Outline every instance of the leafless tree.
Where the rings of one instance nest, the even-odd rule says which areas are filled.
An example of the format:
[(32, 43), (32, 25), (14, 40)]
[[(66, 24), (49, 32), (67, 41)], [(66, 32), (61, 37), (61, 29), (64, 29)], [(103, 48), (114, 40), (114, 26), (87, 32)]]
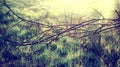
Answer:
[[(117, 29), (115, 28), (119, 29), (120, 27), (120, 23), (119, 25), (120, 19), (120, 12), (117, 10), (115, 11), (118, 17), (119, 18), (108, 19), (104, 18), (100, 12), (94, 9), (93, 9), (96, 13), (102, 17), (102, 20), (101, 18), (95, 19), (97, 18), (93, 19), (95, 18), (91, 19), (88, 19), (84, 21), (80, 21), (79, 19), (79, 22), (75, 24), (69, 23), (70, 24), (65, 24), (51, 25), (43, 23), (42, 24), (42, 20), (38, 20), (38, 21), (26, 19), (21, 16), (18, 15), (20, 14), (17, 14), (14, 10), (13, 11), (9, 5), (8, 5), (6, 0), (3, 0), (4, 4), (14, 16), (16, 16), (19, 20), (29, 24), (29, 25), (33, 25), (37, 27), (37, 29), (38, 29), (42, 28), (41, 29), (45, 28), (47, 30), (43, 30), (42, 32), (37, 31), (39, 32), (35, 35), (37, 36), (31, 37), (31, 38), (29, 42), (20, 42), (15, 40), (11, 40), (8, 36), (7, 38), (3, 35), (5, 34), (1, 32), (0, 35), (1, 35), (4, 37), (2, 38), (9, 42), (14, 43), (13, 45), (16, 46), (20, 46), (33, 45), (41, 43), (45, 43), (47, 45), (43, 48), (45, 48), (51, 43), (54, 41), (55, 41), (65, 36), (69, 36), (69, 34), (73, 34), (77, 35), (75, 34), (79, 35), (77, 37), (77, 39), (81, 39), (85, 37), (88, 37), (89, 35), (90, 40), (93, 44), (94, 43), (93, 40), (95, 40), (95, 37), (90, 37), (91, 36), (102, 33), (102, 32), (109, 31), (112, 29)], [(98, 26), (94, 29), (88, 29), (85, 27), (89, 27), (91, 26)], [(110, 22), (108, 23), (99, 23), (98, 21), (102, 22), (106, 21), (107, 20)], [(71, 13), (70, 20), (68, 20), (72, 22), (75, 20), (72, 20), (72, 15)], [(18, 24), (19, 23), (21, 22), (19, 22), (9, 27), (8, 29)], [(59, 32), (55, 33), (51, 33), (56, 30), (59, 30)], [(67, 32), (71, 32), (72, 31), (81, 31), (79, 32), (75, 32), (69, 33)], [(67, 23), (67, 18), (65, 14), (66, 21)], [(100, 43), (100, 39), (99, 37), (99, 41)], [(91, 32), (93, 33), (88, 33)], [(35, 40), (32, 40), (33, 39)]]

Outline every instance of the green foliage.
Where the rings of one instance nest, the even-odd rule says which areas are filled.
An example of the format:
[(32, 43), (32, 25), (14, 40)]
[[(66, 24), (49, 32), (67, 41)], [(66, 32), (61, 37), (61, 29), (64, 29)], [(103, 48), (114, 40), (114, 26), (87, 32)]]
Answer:
[[(5, 5), (2, 0), (0, 3), (1, 8), (0, 6), (0, 65), (4, 67), (37, 67), (71, 67), (69, 66), (76, 67), (101, 67), (105, 65), (115, 65), (119, 67), (120, 65), (119, 63), (120, 59), (120, 41), (119, 43), (120, 38), (119, 31), (118, 32), (114, 31), (110, 31), (113, 33), (106, 32), (110, 34), (102, 33), (101, 34), (101, 43), (99, 43), (95, 42), (97, 38), (96, 36), (94, 39), (94, 44), (90, 41), (89, 37), (83, 38), (83, 40), (81, 42), (79, 39), (75, 39), (68, 36), (65, 36), (57, 41), (54, 41), (50, 44), (49, 44), (48, 48), (46, 48), (46, 44), (40, 44), (42, 43), (25, 46), (13, 46), (11, 45), (16, 45), (16, 43), (12, 43), (7, 40), (8, 39), (19, 42), (22, 44), (23, 42), (25, 43), (35, 41), (40, 39), (38, 38), (42, 38), (40, 34), (39, 37), (35, 37), (38, 36), (36, 35), (42, 32), (42, 29), (33, 24), (22, 21), (21, 21), (9, 11), (9, 9), (5, 7)], [(8, 4), (15, 12), (17, 14), (21, 17), (22, 17), (29, 20), (36, 20), (43, 19), (41, 20), (45, 22), (44, 23), (54, 22), (49, 24), (51, 24), (51, 25), (58, 22), (55, 20), (53, 20), (54, 16), (49, 16), (49, 12), (48, 11), (48, 16), (46, 19), (47, 12), (45, 8), (46, 7), (42, 7), (43, 5), (41, 4), (47, 1), (41, 0), (20, 0), (22, 1), (16, 0), (14, 1), (10, 0), (6, 0)], [(57, 34), (61, 32), (62, 30), (58, 28), (50, 32), (53, 34)], [(64, 22), (65, 24), (64, 18), (65, 17), (61, 16), (56, 20), (60, 20), (62, 24)], [(94, 32), (92, 32), (88, 32), (84, 34), (90, 34)], [(56, 15), (55, 19), (57, 17)], [(96, 35), (91, 35), (94, 36)], [(100, 61), (103, 60), (102, 62)]]
[(85, 53), (82, 57), (82, 63), (84, 67), (89, 67), (87, 66), (92, 67), (101, 67), (100, 64), (100, 58), (99, 57), (95, 57), (97, 56), (92, 53), (90, 51), (89, 53)]
[(37, 66), (41, 67), (45, 67), (49, 65), (50, 61), (50, 59), (45, 56), (43, 56), (36, 60), (37, 62)]
[(6, 59), (4, 61), (4, 62), (15, 61), (15, 60), (19, 60), (20, 59), (16, 56), (12, 54), (8, 51), (4, 51), (3, 53), (2, 51), (2, 58)]
[(51, 49), (49, 50), (54, 51), (58, 48), (57, 47), (56, 45), (52, 45), (51, 43), (50, 48)]
[(53, 33), (55, 33), (57, 34), (61, 32), (61, 29), (55, 29), (54, 28)]
[(65, 49), (58, 49), (57, 52), (60, 57), (66, 57), (68, 53), (67, 52)]
[(106, 42), (109, 43), (114, 43), (116, 41), (114, 37), (112, 36), (106, 36), (105, 39)]
[(60, 63), (56, 66), (59, 67), (69, 67), (68, 64), (69, 63)]

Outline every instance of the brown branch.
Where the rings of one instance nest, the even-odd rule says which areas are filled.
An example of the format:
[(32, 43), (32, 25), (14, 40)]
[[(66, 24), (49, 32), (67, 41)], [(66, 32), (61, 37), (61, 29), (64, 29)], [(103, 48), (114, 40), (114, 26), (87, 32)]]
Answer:
[[(41, 25), (42, 27), (46, 27), (51, 29), (46, 30), (41, 33), (37, 34), (38, 35), (34, 37), (38, 37), (38, 39), (29, 43), (23, 43), (26, 47), (26, 45), (30, 45), (46, 42), (48, 42), (47, 45), (51, 43), (55, 40), (59, 38), (61, 38), (59, 37), (65, 33), (69, 32), (76, 29), (81, 28), (85, 26), (90, 25), (96, 22), (97, 21), (103, 21), (107, 20), (115, 22), (118, 21), (120, 21), (120, 19), (105, 19), (103, 16), (103, 19), (91, 19), (86, 21), (80, 22), (78, 23), (80, 24), (75, 24), (71, 25), (73, 24), (65, 25), (64, 24), (62, 25), (49, 25), (43, 24), (38, 21), (27, 20), (27, 19), (21, 17), (14, 12), (9, 6), (6, 1), (7, 0), (3, 0), (5, 5), (12, 13), (14, 15), (19, 19), (22, 21), (33, 23), (37, 25)], [(70, 27), (69, 27), (66, 29), (65, 29), (59, 33), (57, 34), (52, 34), (49, 36), (45, 37), (44, 34), (50, 32), (52, 30), (54, 29), (52, 28), (63, 28), (59, 26), (69, 26), (70, 25)], [(113, 26), (113, 27), (106, 28), (104, 29), (100, 29), (104, 27), (101, 27), (91, 32), (97, 33), (95, 32), (100, 32), (108, 30), (112, 28), (116, 28), (112, 25), (116, 24), (114, 23), (112, 24), (104, 24), (106, 25)], [(82, 38), (88, 36), (90, 35), (85, 35), (78, 38)], [(98, 13), (102, 16), (101, 13), (97, 12)], [(85, 33), (87, 32), (83, 32), (81, 33)], [(39, 37), (41, 38), (43, 39), (39, 39)], [(22, 43), (19, 45), (20, 46)], [(12, 42), (11, 40), (10, 42)]]

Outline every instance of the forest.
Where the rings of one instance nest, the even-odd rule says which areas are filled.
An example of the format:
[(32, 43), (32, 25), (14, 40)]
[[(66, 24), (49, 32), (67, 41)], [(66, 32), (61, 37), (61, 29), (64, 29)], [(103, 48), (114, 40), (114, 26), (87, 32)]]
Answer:
[(0, 67), (120, 67), (120, 0), (97, 0), (83, 0), (85, 1), (79, 0), (13, 0), (0, 0)]

